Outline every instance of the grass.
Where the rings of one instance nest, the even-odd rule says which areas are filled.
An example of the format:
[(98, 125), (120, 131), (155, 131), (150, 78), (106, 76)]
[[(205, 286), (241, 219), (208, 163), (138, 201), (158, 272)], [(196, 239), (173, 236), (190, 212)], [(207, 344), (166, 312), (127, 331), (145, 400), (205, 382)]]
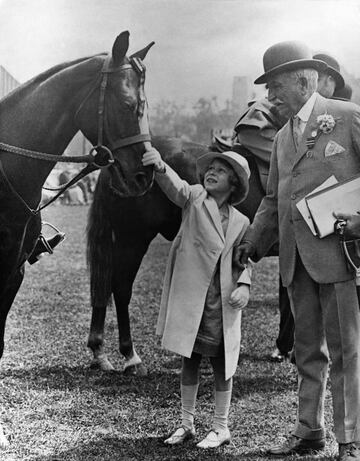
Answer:
[[(179, 413), (179, 375), (181, 363), (178, 356), (161, 350), (159, 338), (154, 334), (162, 283), (169, 243), (159, 237), (152, 244), (136, 279), (131, 304), (132, 331), (137, 350), (149, 372), (147, 377), (126, 376), (121, 372), (123, 361), (118, 352), (117, 324), (114, 308), (109, 309), (106, 324), (106, 348), (110, 359), (118, 371), (107, 373), (91, 371), (89, 367), (91, 357), (86, 345), (91, 312), (89, 298), (89, 284), (85, 261), (85, 230), (88, 207), (51, 206), (42, 216), (67, 233), (67, 238), (51, 257), (47, 256), (33, 266), (28, 266), (25, 280), (10, 312), (7, 325), (5, 353), (0, 365), (0, 418), (11, 441), (10, 447), (0, 453), (0, 460), (74, 461), (155, 460), (212, 460), (267, 459), (263, 450), (291, 430), (296, 415), (296, 372), (292, 364), (271, 364), (266, 356), (274, 346), (279, 321), (277, 307), (277, 258), (269, 258), (256, 266), (250, 306), (244, 313), (242, 347), (238, 370), (235, 376), (230, 421), (232, 444), (209, 452), (200, 451), (190, 442), (181, 447), (165, 447), (161, 441), (175, 426)], [(208, 366), (204, 362), (197, 406), (196, 423), (198, 430), (197, 439), (203, 437), (210, 426), (213, 409), (213, 380)], [(329, 430), (326, 451), (319, 459), (335, 459), (336, 445), (331, 428), (331, 400), (328, 392), (326, 403), (326, 422)]]

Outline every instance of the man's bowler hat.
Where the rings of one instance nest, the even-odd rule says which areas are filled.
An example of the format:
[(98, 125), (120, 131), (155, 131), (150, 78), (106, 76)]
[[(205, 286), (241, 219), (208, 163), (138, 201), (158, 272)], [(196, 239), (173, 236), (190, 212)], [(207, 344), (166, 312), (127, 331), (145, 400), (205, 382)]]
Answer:
[(325, 71), (327, 66), (323, 61), (313, 58), (311, 50), (306, 45), (301, 42), (295, 41), (284, 41), (276, 44), (267, 49), (263, 58), (264, 74), (257, 78), (254, 83), (259, 84), (267, 83), (274, 75), (302, 68), (302, 69), (311, 68), (320, 72)]
[(341, 74), (340, 71), (340, 66), (338, 62), (335, 58), (330, 55), (323, 53), (318, 53), (313, 56), (314, 59), (323, 61), (326, 63), (327, 67), (324, 72), (330, 75), (334, 78), (336, 85), (336, 90), (339, 90), (343, 88), (345, 84), (344, 79)]

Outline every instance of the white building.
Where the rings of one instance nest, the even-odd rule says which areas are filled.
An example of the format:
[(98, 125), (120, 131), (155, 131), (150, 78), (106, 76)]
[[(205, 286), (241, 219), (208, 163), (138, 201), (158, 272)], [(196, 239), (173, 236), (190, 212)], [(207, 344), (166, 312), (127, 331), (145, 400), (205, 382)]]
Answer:
[(4, 68), (4, 67), (0, 65), (0, 99), (4, 97), (7, 94), (21, 84)]

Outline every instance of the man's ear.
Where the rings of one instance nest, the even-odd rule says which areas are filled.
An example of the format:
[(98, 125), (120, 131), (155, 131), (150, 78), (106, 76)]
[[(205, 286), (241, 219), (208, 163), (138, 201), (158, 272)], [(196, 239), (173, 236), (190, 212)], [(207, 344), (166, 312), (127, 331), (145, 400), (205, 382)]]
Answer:
[(309, 83), (306, 77), (299, 77), (299, 79), (298, 79), (301, 90), (303, 94), (306, 94), (308, 90), (309, 86)]

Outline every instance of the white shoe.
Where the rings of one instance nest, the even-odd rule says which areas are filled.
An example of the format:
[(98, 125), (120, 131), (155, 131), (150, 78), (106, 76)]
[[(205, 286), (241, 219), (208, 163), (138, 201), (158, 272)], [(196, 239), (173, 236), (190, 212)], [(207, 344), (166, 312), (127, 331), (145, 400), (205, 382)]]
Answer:
[(195, 435), (195, 430), (194, 428), (188, 429), (189, 428), (180, 427), (168, 438), (164, 441), (165, 444), (172, 445), (180, 444), (189, 439), (193, 438)]
[(215, 448), (220, 446), (224, 444), (228, 444), (230, 441), (231, 437), (229, 429), (224, 429), (226, 430), (211, 430), (205, 438), (195, 446), (205, 449), (210, 448)]

